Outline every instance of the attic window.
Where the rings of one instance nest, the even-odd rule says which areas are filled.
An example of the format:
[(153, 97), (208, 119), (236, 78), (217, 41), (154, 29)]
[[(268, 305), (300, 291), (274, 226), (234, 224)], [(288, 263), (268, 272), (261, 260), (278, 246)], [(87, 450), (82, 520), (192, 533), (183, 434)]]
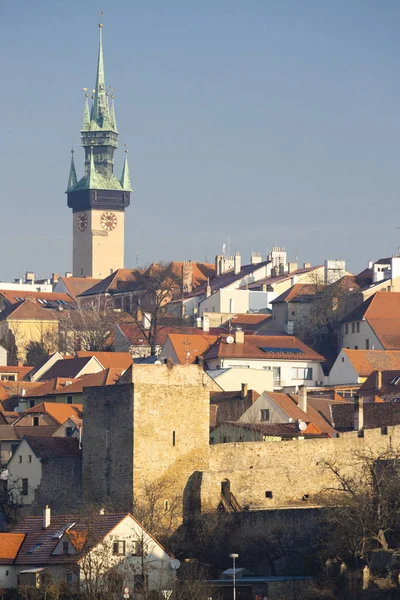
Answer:
[(36, 551), (41, 547), (41, 544), (36, 544), (30, 548), (27, 552), (28, 554), (32, 554)]
[(272, 491), (266, 491), (265, 493), (265, 497), (269, 499), (272, 499), (273, 498), (273, 494)]
[(390, 383), (392, 385), (397, 385), (400, 380), (400, 376), (395, 376), (397, 377), (394, 377)]

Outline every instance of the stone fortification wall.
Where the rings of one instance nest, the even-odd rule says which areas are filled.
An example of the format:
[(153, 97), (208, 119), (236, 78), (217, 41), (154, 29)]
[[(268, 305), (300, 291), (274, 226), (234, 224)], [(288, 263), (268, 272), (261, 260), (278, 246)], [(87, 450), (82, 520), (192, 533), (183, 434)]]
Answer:
[(324, 466), (324, 462), (335, 462), (348, 473), (360, 473), (360, 454), (377, 455), (389, 448), (400, 450), (400, 427), (388, 427), (388, 435), (382, 435), (380, 428), (364, 431), (364, 437), (359, 437), (357, 432), (346, 433), (337, 438), (299, 440), (272, 443), (259, 442), (220, 444), (209, 447), (208, 458), (208, 469), (199, 474), (195, 481), (200, 482), (200, 489), (191, 491), (192, 496), (197, 497), (202, 511), (214, 508), (218, 505), (221, 491), (221, 482), (225, 479), (230, 480), (231, 490), (241, 505), (254, 509), (294, 506), (312, 502), (320, 492), (338, 484), (331, 472)]

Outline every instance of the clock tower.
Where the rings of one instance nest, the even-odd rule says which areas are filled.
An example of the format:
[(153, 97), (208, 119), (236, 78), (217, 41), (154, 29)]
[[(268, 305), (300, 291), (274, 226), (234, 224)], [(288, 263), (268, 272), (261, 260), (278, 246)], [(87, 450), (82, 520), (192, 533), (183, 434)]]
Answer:
[(99, 27), (100, 36), (96, 83), (93, 93), (91, 107), (89, 112), (87, 93), (80, 139), (85, 152), (85, 174), (78, 182), (72, 150), (70, 171), (67, 190), (68, 204), (73, 214), (73, 277), (85, 277), (104, 278), (117, 269), (124, 267), (124, 210), (130, 203), (131, 186), (128, 163), (128, 156), (126, 150), (121, 180), (114, 175), (114, 153), (118, 145), (118, 139), (113, 96), (105, 86), (102, 39), (102, 23)]

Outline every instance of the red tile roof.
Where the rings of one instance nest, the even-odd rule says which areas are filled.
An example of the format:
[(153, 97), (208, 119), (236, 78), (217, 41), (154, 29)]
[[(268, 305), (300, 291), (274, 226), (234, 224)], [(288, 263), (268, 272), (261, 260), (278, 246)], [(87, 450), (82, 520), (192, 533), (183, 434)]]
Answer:
[(133, 362), (132, 356), (130, 352), (99, 352), (83, 351), (79, 351), (77, 354), (78, 357), (89, 357), (94, 356), (101, 364), (105, 369), (112, 368), (121, 370), (125, 370), (131, 366)]
[(61, 394), (67, 394), (82, 393), (85, 387), (96, 387), (106, 385), (111, 385), (116, 384), (123, 372), (121, 369), (110, 368), (93, 374), (84, 375), (76, 379), (70, 384), (54, 391), (50, 394), (53, 396)]
[(42, 459), (45, 458), (50, 458), (70, 457), (79, 456), (81, 452), (77, 440), (71, 438), (53, 437), (45, 437), (41, 438), (37, 437), (29, 437), (27, 440), (32, 449), (38, 458)]
[(220, 337), (204, 333), (202, 334), (169, 334), (168, 338), (176, 354), (178, 360), (180, 364), (194, 364), (196, 361), (198, 356), (200, 356), (210, 348)]
[(82, 419), (83, 413), (82, 415), (83, 408), (82, 404), (70, 404), (51, 402), (43, 402), (31, 408), (30, 408), (25, 411), (26, 414), (46, 413), (52, 417), (55, 421), (61, 425), (67, 420), (72, 417), (73, 418)]
[(400, 292), (387, 292), (379, 291), (366, 300), (343, 320), (344, 322), (357, 321), (364, 319), (368, 322), (385, 350), (391, 350), (400, 349)]
[(373, 371), (378, 370), (383, 371), (400, 369), (400, 350), (359, 350), (343, 349), (343, 351), (360, 377), (368, 377)]
[(75, 298), (91, 287), (102, 281), (101, 279), (89, 278), (80, 278), (72, 277), (70, 278), (66, 277), (62, 277), (58, 280), (64, 284), (67, 289), (70, 296)]
[[(294, 395), (274, 392), (265, 392), (281, 409), (287, 416), (295, 421), (299, 419), (305, 423), (313, 425), (321, 433), (329, 435), (331, 437), (336, 437), (336, 431), (328, 421), (324, 417), (323, 413), (316, 411), (310, 403), (307, 404), (307, 413), (303, 412), (298, 406), (298, 397)], [(307, 432), (308, 428), (304, 431)]]
[(225, 329), (234, 328), (238, 327), (247, 333), (250, 333), (258, 330), (262, 327), (271, 319), (272, 315), (270, 314), (236, 314), (233, 318), (229, 320), (221, 326)]
[(55, 310), (48, 308), (44, 308), (33, 299), (27, 298), (27, 299), (9, 306), (0, 312), (0, 321), (11, 320), (25, 320), (52, 321), (57, 320), (58, 316)]
[(33, 367), (29, 366), (0, 366), (0, 375), (11, 374), (16, 374), (18, 379), (16, 380), (21, 379), (27, 375), (32, 371)]
[[(325, 360), (324, 358), (297, 338), (289, 335), (248, 335), (244, 334), (244, 343), (227, 343), (226, 338), (220, 338), (205, 352), (204, 356), (205, 360), (209, 360), (213, 358), (243, 358), (265, 360), (274, 359), (295, 361), (298, 360), (313, 360), (321, 362)], [(264, 351), (260, 349), (263, 348), (271, 348), (271, 351)]]
[(11, 564), (13, 563), (24, 540), (26, 534), (20, 533), (0, 533), (0, 564)]
[(57, 303), (57, 301), (61, 301), (65, 303), (75, 303), (74, 299), (67, 293), (41, 292), (25, 290), (20, 291), (16, 290), (4, 290), (0, 289), (0, 294), (7, 302), (11, 304), (15, 304), (19, 302), (23, 299), (30, 298), (35, 300), (39, 305), (38, 299), (45, 300), (45, 301)]
[[(72, 378), (65, 378), (57, 377), (44, 382), (43, 381), (35, 382), (35, 385), (31, 389), (27, 389), (26, 393), (24, 395), (25, 398), (32, 398), (46, 396), (51, 394), (57, 391), (67, 393), (66, 388), (66, 383), (74, 379)], [(24, 381), (23, 388), (27, 387)]]
[(320, 290), (315, 284), (295, 284), (272, 301), (272, 304), (293, 302), (300, 303), (305, 303), (310, 302)]

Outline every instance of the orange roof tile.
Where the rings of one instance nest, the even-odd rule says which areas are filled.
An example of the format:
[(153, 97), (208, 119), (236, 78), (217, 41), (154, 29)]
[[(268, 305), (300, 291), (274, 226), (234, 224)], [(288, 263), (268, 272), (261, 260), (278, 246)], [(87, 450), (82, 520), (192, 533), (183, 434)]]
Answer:
[(101, 364), (105, 369), (112, 368), (121, 370), (125, 370), (131, 366), (133, 362), (132, 356), (130, 352), (99, 352), (81, 351), (77, 352), (78, 357), (85, 357), (94, 356)]
[(15, 304), (21, 301), (21, 297), (23, 299), (29, 298), (37, 300), (40, 299), (48, 301), (53, 302), (61, 301), (67, 303), (74, 303), (74, 300), (69, 294), (60, 292), (61, 293), (49, 292), (42, 292), (26, 290), (18, 291), (20, 290), (4, 290), (0, 289), (0, 296), (3, 296), (7, 302), (11, 304)]
[[(222, 357), (225, 358), (237, 358), (260, 359), (266, 360), (273, 359), (288, 360), (292, 361), (301, 360), (307, 360), (324, 361), (325, 359), (311, 348), (294, 336), (284, 335), (252, 335), (244, 334), (244, 343), (228, 343), (225, 338), (221, 338), (208, 349), (204, 355), (205, 360)], [(260, 349), (262, 348), (270, 348), (270, 351)]]
[(13, 562), (16, 557), (26, 535), (22, 533), (0, 533), (0, 563), (5, 564), (9, 564)]
[(343, 351), (360, 377), (367, 377), (374, 371), (396, 370), (400, 369), (400, 351), (390, 350), (359, 350), (343, 349)]
[(169, 334), (168, 337), (175, 352), (178, 360), (180, 364), (192, 364), (196, 362), (197, 357), (201, 355), (208, 350), (208, 348), (218, 340), (218, 336), (214, 335), (210, 335), (203, 333), (205, 334)]
[(36, 302), (36, 299), (28, 298), (20, 302), (13, 304), (4, 309), (0, 314), (0, 321), (11, 320), (11, 321), (22, 320), (54, 321), (58, 318), (56, 309), (42, 308), (42, 306)]
[(99, 279), (91, 278), (62, 277), (58, 280), (64, 284), (68, 291), (68, 292), (74, 299), (88, 289), (92, 287), (98, 283), (103, 280)]
[(56, 421), (61, 425), (69, 418), (75, 418), (82, 419), (82, 414), (83, 408), (82, 404), (71, 404), (51, 402), (43, 402), (25, 411), (26, 414), (37, 413), (47, 413)]
[(70, 384), (54, 391), (51, 395), (67, 394), (82, 393), (85, 386), (86, 387), (95, 387), (115, 384), (119, 379), (123, 372), (121, 369), (109, 368), (97, 373), (84, 375), (76, 379)]
[(24, 377), (33, 370), (34, 367), (30, 366), (0, 366), (0, 374), (15, 374), (17, 375), (17, 379), (21, 379)]
[[(26, 397), (32, 398), (37, 397), (46, 396), (56, 391), (64, 391), (67, 383), (74, 380), (70, 378), (63, 378), (57, 377), (45, 382), (35, 382), (35, 387), (28, 389), (24, 395)], [(27, 388), (25, 381), (22, 387)]]
[[(317, 412), (308, 402), (307, 409), (307, 413), (303, 412), (298, 406), (298, 396), (274, 392), (266, 392), (271, 399), (284, 411), (287, 416), (295, 421), (300, 419), (306, 423), (311, 424), (316, 427), (319, 432), (327, 434), (332, 437), (336, 437), (336, 431), (320, 412)], [(305, 431), (309, 433), (318, 433), (311, 428), (310, 431)], [(339, 404), (348, 404), (346, 403), (336, 403)]]

